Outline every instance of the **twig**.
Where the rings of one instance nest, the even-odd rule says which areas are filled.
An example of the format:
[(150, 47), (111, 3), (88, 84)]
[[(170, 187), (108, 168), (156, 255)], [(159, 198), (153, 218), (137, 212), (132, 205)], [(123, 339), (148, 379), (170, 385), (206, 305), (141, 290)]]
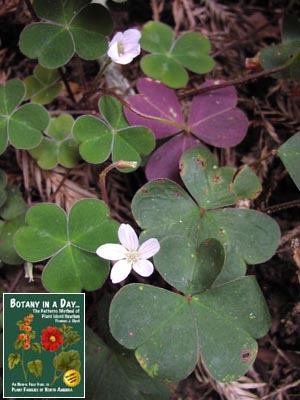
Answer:
[(268, 394), (262, 397), (261, 400), (265, 400), (278, 394), (289, 389), (299, 385), (300, 383), (300, 379), (298, 380), (293, 382), (289, 384), (283, 386)]
[(30, 0), (24, 0), (27, 7), (33, 19), (33, 20), (38, 21), (39, 19), (31, 3), (30, 4)]
[(269, 214), (273, 214), (272, 213), (296, 207), (300, 207), (300, 200), (292, 200), (294, 201), (287, 202), (280, 204), (267, 207), (261, 210), (263, 212), (265, 212)]
[(255, 80), (262, 77), (269, 76), (275, 73), (285, 70), (288, 66), (289, 65), (285, 65), (283, 66), (277, 67), (272, 69), (263, 71), (239, 78), (234, 79), (224, 82), (214, 84), (206, 87), (187, 90), (186, 92), (179, 95), (179, 98), (184, 98), (189, 96), (203, 94), (207, 92), (215, 90), (245, 83), (249, 81)]
[(68, 81), (67, 80), (64, 72), (62, 68), (60, 67), (58, 70), (65, 86), (69, 96), (73, 103), (76, 103), (76, 101), (75, 99), (72, 91)]
[(68, 171), (63, 177), (61, 181), (55, 191), (51, 196), (49, 200), (51, 203), (55, 198), (55, 197), (59, 191), (62, 187), (64, 183), (68, 178), (69, 177), (72, 170), (73, 169), (69, 169)]

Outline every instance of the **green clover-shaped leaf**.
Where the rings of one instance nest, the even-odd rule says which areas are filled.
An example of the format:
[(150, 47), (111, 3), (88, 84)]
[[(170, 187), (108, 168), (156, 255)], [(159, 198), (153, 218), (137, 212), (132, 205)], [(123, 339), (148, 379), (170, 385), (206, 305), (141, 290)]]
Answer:
[(22, 32), (20, 38), (20, 50), (27, 56), (31, 58), (37, 58), (39, 62), (43, 67), (50, 68), (57, 68), (66, 64), (76, 52), (82, 58), (88, 60), (93, 60), (104, 54), (107, 48), (107, 40), (105, 36), (110, 34), (112, 29), (112, 20), (109, 11), (104, 6), (95, 3), (91, 3), (91, 0), (73, 0), (66, 2), (62, 0), (34, 0), (33, 7), (38, 16), (48, 22), (42, 22), (34, 23), (26, 27)]
[(24, 81), (26, 88), (26, 95), (25, 100), (31, 99), (34, 103), (46, 104), (50, 102), (61, 92), (62, 88), (62, 84), (60, 81), (60, 75), (58, 71), (54, 69), (48, 69), (39, 65), (35, 67), (33, 75), (28, 77)]
[(257, 351), (257, 344), (255, 339), (264, 335), (269, 327), (270, 319), (265, 302), (259, 287), (254, 277), (247, 276), (233, 281), (216, 288), (208, 290), (197, 295), (185, 297), (163, 289), (147, 285), (135, 284), (127, 285), (118, 292), (111, 304), (109, 320), (111, 332), (117, 341), (124, 346), (135, 351), (136, 358), (144, 370), (151, 376), (166, 380), (179, 380), (189, 375), (194, 369), (200, 352), (202, 360), (212, 375), (217, 379), (223, 381), (230, 381), (235, 380), (244, 374), (254, 362)]
[(191, 71), (199, 74), (203, 74), (210, 71), (213, 67), (213, 59), (209, 56), (210, 46), (209, 40), (205, 37), (195, 32), (189, 32), (184, 34), (174, 41), (172, 29), (167, 25), (160, 22), (151, 21), (144, 25), (140, 42), (143, 49), (153, 54), (144, 56), (141, 61), (141, 67), (145, 73), (152, 78), (157, 79), (169, 86), (173, 88), (179, 88), (185, 86), (188, 81), (188, 74), (185, 68)]
[(277, 78), (296, 79), (300, 79), (300, 21), (297, 16), (290, 15), (284, 17), (282, 33), (282, 44), (267, 47), (260, 51), (259, 58), (260, 63), (264, 69), (270, 69), (283, 66), (284, 70), (273, 75)]
[(38, 104), (26, 104), (20, 107), (17, 106), (24, 100), (26, 90), (23, 82), (15, 79), (8, 81), (6, 85), (0, 85), (0, 154), (4, 152), (7, 146), (9, 140), (12, 145), (18, 149), (29, 149), (38, 145), (42, 139), (42, 132), (47, 128), (49, 121), (49, 115), (46, 109), (42, 106)]
[(18, 253), (23, 259), (32, 262), (37, 262), (50, 258), (43, 272), (42, 279), (44, 285), (47, 290), (55, 292), (77, 292), (83, 290), (95, 290), (103, 284), (108, 274), (109, 264), (95, 255), (97, 247), (107, 242), (117, 242), (117, 232), (118, 224), (114, 221), (109, 220), (109, 213), (107, 207), (102, 201), (91, 199), (85, 199), (75, 203), (67, 216), (63, 209), (53, 204), (40, 204), (31, 208), (26, 215), (26, 227), (20, 228), (15, 237), (15, 246)]
[(17, 230), (25, 224), (25, 215), (27, 210), (27, 206), (23, 199), (19, 189), (15, 186), (9, 186), (5, 188), (6, 199), (0, 208), (0, 258), (5, 264), (14, 265), (22, 264), (23, 260), (18, 255), (14, 247), (14, 236)]
[(228, 175), (228, 169), (218, 169), (209, 151), (202, 148), (193, 148), (185, 153), (180, 161), (182, 178), (193, 198), (179, 185), (167, 179), (160, 179), (151, 181), (145, 185), (135, 194), (132, 204), (133, 215), (138, 223), (144, 230), (143, 237), (155, 237), (161, 241), (169, 241), (172, 236), (180, 236), (183, 244), (179, 246), (174, 246), (172, 256), (174, 263), (161, 262), (169, 256), (168, 247), (163, 244), (159, 254), (155, 257), (157, 269), (173, 286), (188, 293), (189, 285), (193, 286), (192, 271), (183, 278), (189, 283), (183, 290), (183, 281), (178, 287), (178, 278), (172, 274), (172, 269), (180, 269), (181, 265), (184, 243), (195, 256), (191, 269), (202, 268), (201, 263), (196, 256), (200, 245), (205, 240), (215, 238), (225, 247), (226, 256), (225, 263), (221, 272), (213, 284), (220, 284), (245, 275), (246, 263), (253, 264), (261, 263), (269, 259), (275, 252), (279, 241), (280, 233), (278, 226), (274, 220), (265, 214), (253, 210), (233, 208), (218, 209), (226, 205), (234, 204), (239, 197), (247, 193), (254, 197), (260, 186), (250, 170), (240, 170), (245, 181), (242, 185), (238, 179), (238, 174), (230, 184), (229, 176), (232, 176), (232, 170)]
[[(80, 144), (79, 150), (82, 158), (89, 163), (101, 163), (107, 159), (112, 154), (113, 163), (120, 160), (131, 161), (136, 161), (138, 166), (140, 165), (141, 157), (147, 155), (153, 150), (155, 143), (153, 134), (150, 129), (140, 126), (129, 126), (124, 116), (121, 103), (112, 96), (103, 96), (99, 102), (99, 108), (104, 120), (88, 115), (80, 117), (76, 120), (73, 129), (73, 134), (75, 138)], [(127, 172), (132, 171), (132, 167), (121, 171)]]
[(38, 146), (30, 150), (31, 156), (36, 159), (39, 166), (44, 169), (52, 169), (59, 164), (67, 168), (75, 167), (78, 163), (80, 158), (79, 151), (79, 143), (72, 137), (71, 133), (74, 121), (72, 117), (68, 114), (62, 114), (58, 117), (51, 118), (49, 126), (46, 132), (46, 136)]
[[(123, 347), (120, 351), (108, 346), (92, 331), (87, 326), (86, 331), (86, 391), (87, 397), (91, 400), (98, 400), (100, 392), (104, 399), (117, 400), (129, 399), (132, 400), (168, 400), (170, 396), (170, 392), (165, 384), (148, 376), (139, 366), (132, 352), (124, 351)], [(95, 374), (95, 370), (101, 371), (101, 374)], [(118, 385), (114, 384), (117, 380)]]
[(300, 154), (300, 131), (290, 138), (283, 144), (278, 148), (278, 154), (280, 158), (291, 177), (300, 191), (300, 170), (299, 166)]

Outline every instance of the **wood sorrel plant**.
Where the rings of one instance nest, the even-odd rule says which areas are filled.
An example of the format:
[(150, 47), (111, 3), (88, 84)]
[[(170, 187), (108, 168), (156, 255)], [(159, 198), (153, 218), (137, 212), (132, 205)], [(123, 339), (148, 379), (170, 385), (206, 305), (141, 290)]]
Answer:
[[(45, 203), (32, 206), (24, 217), (27, 207), (9, 188), (5, 174), (0, 174), (1, 257), (5, 263), (17, 264), (23, 260), (33, 263), (48, 261), (43, 269), (42, 282), (46, 290), (56, 292), (92, 291), (104, 286), (109, 273), (109, 260), (117, 261), (111, 271), (111, 282), (125, 282), (112, 301), (107, 293), (100, 305), (101, 339), (89, 329), (87, 337), (87, 376), (88, 398), (95, 398), (97, 392), (112, 400), (129, 399), (168, 399), (169, 391), (161, 381), (179, 381), (191, 373), (200, 358), (212, 376), (221, 381), (235, 380), (246, 372), (254, 361), (257, 351), (257, 339), (266, 333), (270, 324), (270, 316), (262, 293), (254, 276), (246, 276), (246, 265), (263, 263), (275, 254), (280, 235), (277, 223), (262, 212), (237, 207), (242, 199), (254, 200), (264, 188), (250, 166), (245, 165), (238, 167), (220, 166), (211, 152), (204, 145), (221, 148), (234, 147), (244, 139), (248, 128), (247, 116), (237, 106), (237, 94), (232, 82), (208, 80), (199, 87), (192, 100), (188, 117), (184, 118), (179, 100), (173, 88), (184, 87), (188, 81), (188, 70), (202, 75), (213, 69), (209, 40), (193, 31), (175, 38), (171, 27), (151, 20), (140, 31), (132, 28), (108, 38), (112, 31), (112, 19), (108, 8), (87, 0), (34, 0), (32, 4), (33, 23), (24, 28), (20, 38), (20, 49), (26, 56), (38, 60), (39, 64), (25, 81), (11, 79), (0, 86), (0, 153), (5, 152), (9, 141), (16, 149), (27, 149), (41, 169), (51, 169), (60, 164), (68, 168), (76, 166), (80, 159), (91, 164), (101, 164), (109, 159), (114, 163), (102, 171), (102, 197), (108, 204), (104, 178), (109, 168), (117, 167), (120, 172), (131, 172), (145, 162), (149, 182), (138, 190), (132, 201), (133, 217), (143, 231), (139, 239), (129, 226), (113, 221), (113, 207), (100, 200), (86, 199), (76, 202), (68, 213), (56, 204)], [(61, 70), (76, 52), (79, 59), (94, 60), (106, 53), (107, 57), (99, 71), (101, 75), (112, 61), (124, 65), (140, 54), (140, 47), (150, 53), (141, 59), (141, 68), (146, 75), (159, 81), (143, 78), (136, 83), (139, 94), (124, 99), (120, 96), (104, 95), (100, 98), (96, 112), (83, 113), (75, 120), (66, 112), (50, 120), (48, 110), (40, 104), (49, 104), (61, 91)], [(260, 62), (264, 68), (273, 68), (263, 74), (278, 72), (280, 77), (297, 77), (300, 36), (298, 21), (285, 22), (281, 57), (271, 48), (261, 51)], [(279, 147), (278, 154), (300, 190), (299, 171), (300, 133)], [(125, 280), (132, 270), (143, 277), (142, 283), (126, 284)], [(164, 281), (159, 287), (151, 284), (158, 281), (151, 278), (154, 267)], [(166, 141), (155, 152), (155, 139)], [(119, 384), (116, 391), (114, 382), (117, 376)], [(99, 73), (95, 79), (97, 86), (100, 78)], [(14, 243), (7, 239), (14, 236)]]

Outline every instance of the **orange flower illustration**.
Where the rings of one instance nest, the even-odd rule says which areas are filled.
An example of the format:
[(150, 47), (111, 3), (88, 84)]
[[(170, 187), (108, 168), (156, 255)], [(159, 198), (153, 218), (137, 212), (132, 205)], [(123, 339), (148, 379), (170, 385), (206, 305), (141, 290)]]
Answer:
[(45, 329), (42, 330), (41, 343), (44, 349), (53, 352), (57, 350), (63, 343), (63, 335), (59, 330), (57, 327), (52, 327), (50, 326)]

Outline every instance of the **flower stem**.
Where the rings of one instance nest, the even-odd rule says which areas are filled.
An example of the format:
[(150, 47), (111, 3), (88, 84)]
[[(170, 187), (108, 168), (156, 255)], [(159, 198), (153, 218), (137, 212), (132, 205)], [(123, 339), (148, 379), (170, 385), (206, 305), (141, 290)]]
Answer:
[(102, 200), (105, 202), (109, 209), (110, 210), (109, 204), (109, 200), (106, 188), (106, 177), (108, 172), (115, 168), (121, 168), (119, 169), (126, 168), (136, 168), (137, 166), (137, 162), (133, 161), (128, 161), (120, 160), (116, 162), (111, 164), (102, 171), (99, 175), (99, 181), (101, 193)]
[(101, 67), (99, 71), (94, 80), (93, 85), (94, 86), (96, 86), (100, 81), (107, 67), (111, 64), (112, 60), (112, 59), (108, 57)]
[(27, 381), (27, 374), (26, 369), (24, 363), (24, 349), (22, 349), (21, 363), (24, 376), (24, 380)]

